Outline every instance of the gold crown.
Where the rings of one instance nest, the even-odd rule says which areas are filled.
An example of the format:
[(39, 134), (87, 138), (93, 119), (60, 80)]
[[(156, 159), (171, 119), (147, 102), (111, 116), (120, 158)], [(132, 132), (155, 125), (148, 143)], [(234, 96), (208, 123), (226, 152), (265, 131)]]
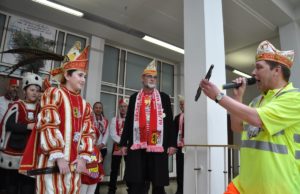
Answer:
[(143, 73), (143, 75), (151, 75), (156, 76), (157, 74), (156, 65), (156, 61), (154, 60), (150, 62), (144, 70)]
[(275, 48), (270, 42), (265, 40), (266, 41), (261, 42), (258, 47), (257, 50), (256, 61), (266, 60), (273, 61), (280, 63), (287, 66), (289, 68), (291, 68), (293, 64), (294, 58), (294, 50), (285, 51), (281, 51)]
[(68, 61), (61, 65), (61, 67), (54, 69), (51, 72), (51, 76), (52, 74), (53, 78), (60, 82), (64, 72), (70, 70), (80, 70), (86, 72), (87, 70), (88, 60), (88, 56), (89, 46), (87, 47), (80, 53), (79, 50), (80, 48), (75, 44), (70, 50), (67, 55)]

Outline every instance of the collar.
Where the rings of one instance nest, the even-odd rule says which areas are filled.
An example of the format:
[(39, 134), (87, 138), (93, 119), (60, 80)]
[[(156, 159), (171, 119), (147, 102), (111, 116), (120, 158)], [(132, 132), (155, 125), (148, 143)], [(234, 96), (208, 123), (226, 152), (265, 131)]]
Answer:
[(288, 89), (292, 89), (294, 88), (292, 83), (290, 81), (286, 86), (279, 88), (275, 88), (277, 89), (269, 90), (266, 94), (262, 95), (265, 97), (263, 98), (268, 98), (272, 97), (271, 98), (277, 94), (283, 91), (290, 90)]
[(66, 92), (72, 95), (76, 96), (80, 95), (80, 91), (76, 92), (70, 91), (72, 90), (67, 89), (67, 87), (63, 86), (61, 86), (61, 89)]

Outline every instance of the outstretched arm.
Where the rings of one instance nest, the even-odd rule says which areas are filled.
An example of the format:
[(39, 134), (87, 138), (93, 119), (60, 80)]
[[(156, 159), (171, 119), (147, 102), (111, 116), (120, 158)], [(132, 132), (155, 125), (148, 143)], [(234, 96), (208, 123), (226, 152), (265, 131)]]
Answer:
[[(255, 108), (252, 108), (242, 103), (241, 100), (236, 100), (228, 96), (224, 96), (220, 101), (219, 104), (223, 107), (229, 112), (232, 117), (233, 121), (232, 126), (238, 131), (242, 130), (241, 129), (241, 121), (245, 121), (254, 126), (258, 127), (262, 127), (262, 122)], [(200, 84), (201, 87), (206, 96), (208, 96), (210, 99), (215, 100), (216, 96), (221, 92), (217, 87), (217, 86), (207, 80), (202, 80)], [(245, 90), (246, 85), (244, 79), (242, 86), (239, 90)]]

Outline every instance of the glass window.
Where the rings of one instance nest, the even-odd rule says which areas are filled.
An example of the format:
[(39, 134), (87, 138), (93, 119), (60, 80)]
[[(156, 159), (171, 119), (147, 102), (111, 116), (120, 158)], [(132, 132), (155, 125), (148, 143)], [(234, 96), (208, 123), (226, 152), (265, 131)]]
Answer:
[(120, 68), (119, 81), (119, 85), (122, 86), (124, 86), (124, 77), (125, 65), (125, 61), (126, 53), (123, 49), (121, 53)]
[(115, 115), (116, 99), (116, 95), (110, 94), (109, 94), (102, 92), (101, 95), (101, 101), (103, 105), (103, 108), (105, 116), (108, 120), (111, 120)]
[(103, 66), (102, 81), (113, 83), (117, 84), (118, 76), (118, 72), (119, 54), (119, 49), (106, 45), (105, 48), (104, 53)]
[(6, 15), (0, 14), (0, 46), (1, 46), (3, 34), (4, 34), (5, 24), (6, 19)]
[(146, 67), (153, 59), (148, 58), (143, 56), (138, 55), (128, 52), (127, 56), (126, 73), (126, 86), (127, 88), (139, 90), (142, 86), (141, 81), (141, 75), (143, 71)]
[(125, 95), (131, 96), (131, 95), (135, 93), (135, 91), (127, 90), (125, 91)]
[(166, 63), (163, 63), (162, 68), (162, 76), (161, 87), (161, 91), (162, 91), (172, 96), (174, 95), (174, 66)]
[[(64, 38), (65, 34), (64, 32), (59, 31), (58, 38), (57, 37), (57, 42), (56, 53), (61, 55), (63, 51)], [(60, 66), (61, 62), (55, 61), (54, 64), (54, 68), (56, 68)]]
[(112, 93), (116, 93), (117, 92), (117, 88), (108, 86), (106, 85), (102, 85), (101, 88), (102, 91), (111, 92)]

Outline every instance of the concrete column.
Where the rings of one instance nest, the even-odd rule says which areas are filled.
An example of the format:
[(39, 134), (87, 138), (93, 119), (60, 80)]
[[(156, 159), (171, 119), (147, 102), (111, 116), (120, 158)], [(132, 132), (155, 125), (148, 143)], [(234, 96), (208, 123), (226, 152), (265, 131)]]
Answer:
[(92, 35), (91, 40), (90, 50), (89, 63), (89, 67), (87, 77), (87, 83), (86, 87), (85, 96), (86, 101), (93, 105), (96, 101), (100, 101), (101, 82), (102, 78), (102, 68), (103, 64), (104, 50), (105, 40), (101, 38)]
[(296, 22), (292, 22), (288, 24), (280, 27), (279, 28), (280, 42), (281, 46), (281, 50), (295, 50), (295, 55), (294, 64), (291, 70), (291, 76), (290, 81), (292, 81), (295, 87), (300, 87), (300, 80), (299, 76), (300, 68), (300, 27), (298, 23)]
[[(184, 76), (185, 114), (185, 144), (203, 144), (207, 145), (216, 144), (227, 144), (227, 124), (226, 111), (213, 101), (208, 99), (202, 94), (198, 102), (194, 101), (195, 94), (201, 80), (205, 75), (211, 64), (215, 66), (210, 80), (218, 85), (225, 83), (225, 61), (224, 40), (223, 27), (222, 4), (222, 0), (185, 0), (184, 3), (184, 47), (185, 51), (184, 68)], [(210, 156), (207, 149), (199, 149), (199, 151), (194, 151), (194, 149), (187, 149), (185, 156), (184, 177), (184, 194), (210, 194), (223, 193), (226, 183), (224, 179), (224, 152), (222, 148), (212, 148)], [(201, 167), (200, 171), (195, 171), (193, 167)], [(197, 152), (198, 158), (194, 157)], [(209, 166), (212, 171), (208, 172)]]

